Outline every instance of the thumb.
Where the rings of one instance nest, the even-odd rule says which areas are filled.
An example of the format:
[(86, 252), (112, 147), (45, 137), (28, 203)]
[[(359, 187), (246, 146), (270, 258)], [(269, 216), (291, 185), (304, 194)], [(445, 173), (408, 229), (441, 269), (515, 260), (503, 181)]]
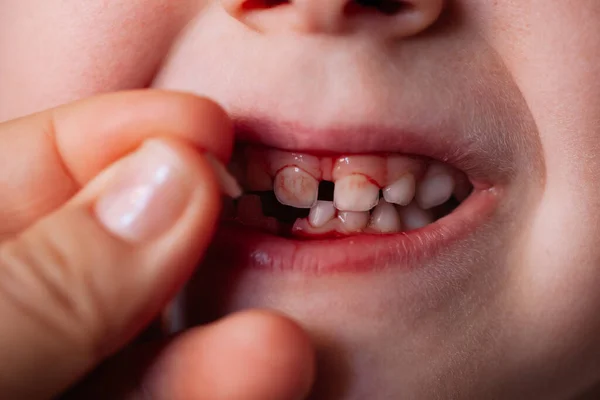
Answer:
[(154, 318), (189, 277), (210, 240), (220, 211), (220, 191), (210, 158), (179, 142), (155, 139), (147, 141), (134, 152), (109, 167), (88, 184), (74, 199), (18, 236), (0, 245), (0, 360), (0, 392), (8, 398), (46, 398), (60, 392), (130, 340)]

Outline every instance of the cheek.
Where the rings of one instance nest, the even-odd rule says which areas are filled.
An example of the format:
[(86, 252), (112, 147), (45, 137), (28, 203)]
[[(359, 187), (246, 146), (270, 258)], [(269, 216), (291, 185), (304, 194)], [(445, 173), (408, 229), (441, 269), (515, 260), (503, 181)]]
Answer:
[(13, 118), (100, 92), (146, 86), (180, 29), (193, 14), (192, 1), (145, 0), (115, 1), (109, 2), (97, 0), (4, 0), (0, 6), (0, 110), (0, 121)]
[(498, 50), (519, 87), (534, 118), (542, 144), (546, 174), (545, 187), (535, 212), (522, 224), (527, 234), (513, 272), (511, 296), (521, 325), (531, 327), (526, 330), (532, 341), (522, 338), (529, 352), (549, 352), (549, 342), (554, 353), (575, 354), (583, 359), (590, 354), (597, 354), (598, 345), (594, 344), (594, 352), (584, 346), (596, 341), (600, 328), (600, 315), (597, 311), (600, 306), (600, 228), (600, 166), (598, 155), (600, 151), (600, 21), (600, 7), (597, 0), (580, 0), (574, 8), (572, 3), (553, 0), (507, 1), (506, 6), (491, 10), (485, 16), (488, 38)]

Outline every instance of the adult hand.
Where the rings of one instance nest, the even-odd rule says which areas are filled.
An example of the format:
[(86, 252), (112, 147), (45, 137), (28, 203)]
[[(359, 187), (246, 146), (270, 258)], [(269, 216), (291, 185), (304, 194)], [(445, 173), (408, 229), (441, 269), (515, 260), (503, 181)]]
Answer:
[(103, 95), (0, 125), (0, 255), (0, 398), (37, 399), (58, 397), (109, 358), (113, 361), (98, 369), (96, 385), (80, 386), (82, 397), (91, 398), (86, 386), (113, 391), (97, 393), (101, 398), (202, 399), (299, 399), (307, 393), (313, 376), (313, 354), (307, 337), (294, 323), (278, 315), (256, 311), (234, 315), (208, 326), (192, 329), (170, 340), (121, 352), (161, 311), (190, 277), (213, 236), (220, 209), (221, 189), (234, 190), (216, 170), (214, 159), (226, 164), (232, 148), (232, 125), (223, 111), (212, 102), (188, 94), (144, 91)]

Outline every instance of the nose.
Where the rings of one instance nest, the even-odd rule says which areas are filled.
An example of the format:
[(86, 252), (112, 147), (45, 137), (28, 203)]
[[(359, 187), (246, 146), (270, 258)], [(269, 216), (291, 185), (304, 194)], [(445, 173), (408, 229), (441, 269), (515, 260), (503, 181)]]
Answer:
[(279, 32), (294, 32), (320, 34), (345, 34), (358, 33), (382, 36), (389, 38), (405, 37), (418, 34), (430, 27), (439, 17), (444, 7), (444, 0), (285, 0), (221, 0), (224, 8), (230, 15), (251, 28), (262, 33)]

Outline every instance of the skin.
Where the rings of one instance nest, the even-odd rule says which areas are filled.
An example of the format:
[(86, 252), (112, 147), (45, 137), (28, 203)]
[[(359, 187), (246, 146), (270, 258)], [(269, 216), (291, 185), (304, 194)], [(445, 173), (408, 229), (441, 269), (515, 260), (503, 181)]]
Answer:
[[(501, 203), (493, 217), (474, 235), (460, 241), (409, 274), (399, 268), (372, 275), (312, 277), (251, 271), (237, 276), (227, 290), (220, 288), (221, 277), (209, 262), (193, 290), (189, 304), (197, 323), (237, 310), (256, 307), (278, 309), (298, 321), (310, 335), (317, 351), (318, 371), (314, 399), (409, 398), (522, 398), (573, 399), (593, 394), (593, 388), (600, 379), (598, 365), (600, 322), (599, 262), (600, 190), (595, 183), (600, 173), (598, 160), (600, 91), (600, 8), (596, 0), (580, 0), (576, 6), (563, 1), (522, 0), (518, 1), (462, 0), (451, 2), (416, 0), (412, 2), (423, 17), (414, 25), (363, 12), (354, 15), (364, 25), (348, 25), (339, 0), (327, 2), (327, 10), (317, 14), (312, 7), (320, 1), (298, 1), (276, 19), (266, 10), (244, 11), (236, 1), (193, 1), (137, 0), (107, 5), (101, 1), (7, 0), (0, 5), (0, 118), (6, 120), (103, 92), (150, 86), (194, 92), (214, 99), (232, 115), (248, 114), (309, 122), (316, 128), (333, 125), (345, 114), (348, 123), (426, 124), (442, 105), (453, 104), (448, 118), (459, 121), (459, 132), (476, 133), (473, 140), (501, 144), (490, 154), (491, 164), (514, 171), (503, 178)], [(343, 87), (351, 81), (352, 97)]]

